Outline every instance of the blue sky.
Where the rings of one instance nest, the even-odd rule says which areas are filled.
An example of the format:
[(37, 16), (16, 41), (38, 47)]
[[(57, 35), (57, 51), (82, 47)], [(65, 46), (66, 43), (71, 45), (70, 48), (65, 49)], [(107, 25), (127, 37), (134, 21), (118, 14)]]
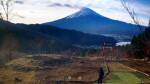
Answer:
[[(48, 22), (52, 21), (65, 17), (78, 11), (83, 7), (87, 7), (90, 8), (100, 14), (109, 18), (126, 22), (131, 23), (133, 23), (132, 19), (130, 17), (126, 11), (123, 8), (120, 2), (120, 0), (16, 0), (15, 3), (15, 5), (13, 7), (13, 17), (11, 21), (15, 23), (20, 23), (31, 24)], [(150, 0), (128, 0), (129, 6), (135, 10), (137, 14), (141, 24), (143, 25), (147, 25), (148, 24), (148, 20), (150, 17)]]
[(144, 4), (148, 6), (150, 5), (150, 0), (137, 0), (139, 3)]

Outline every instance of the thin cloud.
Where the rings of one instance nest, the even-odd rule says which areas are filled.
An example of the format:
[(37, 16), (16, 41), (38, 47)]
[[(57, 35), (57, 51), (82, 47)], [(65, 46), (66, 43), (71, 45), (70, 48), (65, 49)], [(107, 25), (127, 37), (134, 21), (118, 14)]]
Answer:
[(60, 6), (60, 7), (65, 6), (59, 3), (54, 3), (47, 6), (49, 7), (53, 7)]
[(24, 4), (24, 2), (19, 0), (16, 0), (15, 3), (18, 4)]
[[(36, 23), (43, 23), (47, 21), (51, 21), (59, 19), (67, 16), (75, 12), (80, 10), (82, 7), (86, 7), (94, 9), (94, 10), (100, 14), (109, 18), (110, 18), (127, 22), (131, 22), (132, 19), (130, 17), (126, 11), (122, 6), (120, 2), (120, 0), (17, 0), (16, 3), (16, 7), (13, 9), (15, 10), (21, 15), (26, 17), (26, 20), (24, 20), (22, 19), (22, 22), (27, 23), (25, 22), (29, 23), (28, 19), (29, 20), (33, 23), (36, 21)], [(144, 25), (146, 25), (148, 20), (150, 16), (149, 17), (150, 11), (150, 7), (147, 5), (142, 4), (140, 3), (132, 2), (131, 5), (133, 7), (135, 7), (135, 10), (140, 19), (142, 19), (144, 23)], [(20, 23), (21, 21), (16, 21), (20, 19), (12, 20)], [(35, 13), (31, 13), (32, 10)], [(31, 20), (33, 16), (34, 20)], [(42, 17), (46, 17), (46, 21), (45, 18)], [(130, 1), (132, 0), (128, 0)]]
[(77, 9), (75, 8), (80, 9), (84, 6), (75, 5), (65, 4), (56, 3), (53, 3), (53, 4), (48, 5), (48, 7), (65, 7)]

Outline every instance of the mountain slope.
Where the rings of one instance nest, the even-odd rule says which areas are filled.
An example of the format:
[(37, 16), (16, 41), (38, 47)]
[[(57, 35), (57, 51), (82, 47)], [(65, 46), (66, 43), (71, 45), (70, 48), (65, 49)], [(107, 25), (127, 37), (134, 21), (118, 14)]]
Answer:
[(78, 12), (69, 16), (66, 17), (59, 20), (57, 20), (53, 22), (44, 23), (44, 25), (50, 25), (66, 29), (71, 29), (81, 31), (87, 33), (102, 35), (110, 36), (114, 37), (118, 40), (124, 40), (122, 41), (129, 40), (130, 40), (133, 36), (138, 34), (144, 30), (144, 29), (143, 27), (142, 31), (135, 25), (126, 23), (124, 22), (119, 21), (110, 19), (105, 17), (101, 15), (100, 15), (92, 10), (88, 8), (84, 8), (82, 9)]
[[(108, 37), (97, 35), (88, 34), (72, 30), (60, 29), (56, 27), (51, 26), (39, 25), (38, 24), (32, 25), (18, 24), (14, 24), (7, 22), (1, 21), (0, 24), (0, 38), (1, 36), (0, 42), (2, 45), (0, 46), (6, 45), (8, 45), (4, 43), (11, 42), (11, 44), (17, 44), (19, 45), (18, 49), (24, 52), (29, 52), (31, 51), (38, 52), (42, 50), (45, 52), (50, 51), (56, 52), (65, 51), (65, 50), (77, 48), (79, 46), (89, 46), (101, 46), (105, 43), (110, 44), (110, 46), (111, 46), (115, 45), (116, 41), (113, 38), (109, 37)], [(13, 38), (15, 40), (9, 40)], [(7, 36), (7, 41), (6, 39)]]
[[(0, 39), (1, 37), (0, 41), (1, 45), (0, 44), (2, 50), (9, 48), (13, 49), (11, 50), (16, 50), (21, 52), (30, 53), (41, 53), (41, 51), (49, 53), (58, 52), (60, 52), (68, 49), (73, 47), (72, 45), (68, 43), (68, 44), (65, 43), (57, 38), (53, 37), (49, 35), (49, 36), (40, 32), (38, 32), (32, 31), (32, 27), (29, 25), (18, 24), (14, 24), (7, 22), (1, 22), (0, 25)], [(7, 46), (8, 45), (10, 46)]]

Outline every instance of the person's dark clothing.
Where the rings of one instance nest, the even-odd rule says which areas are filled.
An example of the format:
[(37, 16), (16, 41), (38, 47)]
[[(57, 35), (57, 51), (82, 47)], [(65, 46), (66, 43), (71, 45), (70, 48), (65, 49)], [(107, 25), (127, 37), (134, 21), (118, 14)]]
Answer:
[(99, 69), (99, 73), (98, 84), (102, 84), (102, 83), (104, 76), (104, 71), (102, 67)]

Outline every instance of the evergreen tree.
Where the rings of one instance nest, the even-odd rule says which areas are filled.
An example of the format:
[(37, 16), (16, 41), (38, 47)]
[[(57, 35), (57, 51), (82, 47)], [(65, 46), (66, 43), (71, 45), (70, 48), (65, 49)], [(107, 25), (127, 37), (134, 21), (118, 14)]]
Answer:
[(150, 19), (149, 21), (149, 25), (145, 31), (145, 32), (142, 33), (136, 37), (133, 37), (132, 44), (132, 50), (134, 54), (136, 57), (137, 58), (147, 58), (147, 60), (150, 60)]

